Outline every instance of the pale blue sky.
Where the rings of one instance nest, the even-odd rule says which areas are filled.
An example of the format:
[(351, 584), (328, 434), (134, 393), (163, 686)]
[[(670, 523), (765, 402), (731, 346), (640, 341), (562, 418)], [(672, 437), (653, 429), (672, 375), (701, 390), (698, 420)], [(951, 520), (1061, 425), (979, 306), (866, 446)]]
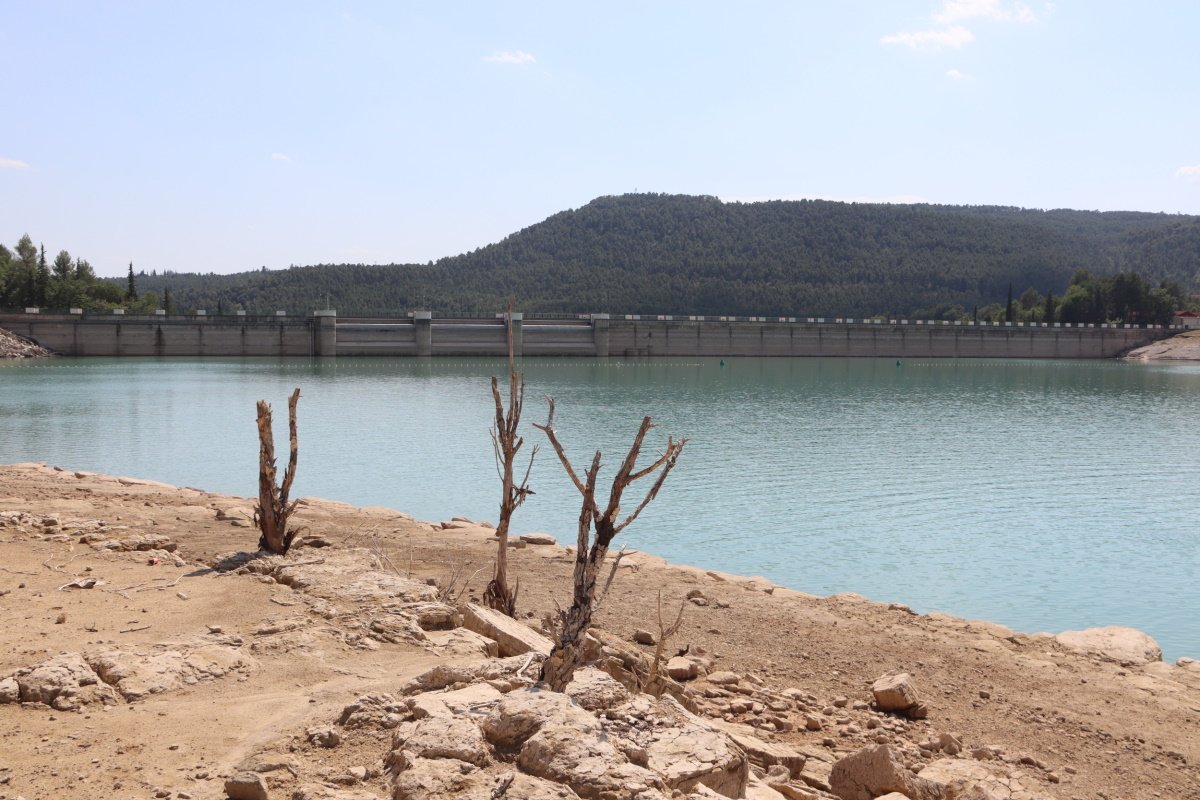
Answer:
[(716, 195), (728, 199), (814, 197), (1200, 213), (1200, 5), (1194, 1), (832, 0), (825, 2), (650, 2), (56, 2), (0, 0), (0, 93), (6, 113), (0, 132), (0, 240), (11, 247), (21, 234), (90, 259), (101, 274), (120, 275), (131, 259), (137, 268), (224, 272), (325, 262), (421, 262), (474, 249), (600, 195), (644, 191)]

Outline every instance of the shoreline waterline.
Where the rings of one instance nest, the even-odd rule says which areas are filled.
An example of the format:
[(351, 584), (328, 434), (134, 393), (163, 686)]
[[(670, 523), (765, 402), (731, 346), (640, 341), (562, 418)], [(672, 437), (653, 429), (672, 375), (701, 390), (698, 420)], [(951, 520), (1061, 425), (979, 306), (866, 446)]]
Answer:
[[(1060, 631), (1020, 631), (996, 621), (969, 618), (936, 610), (917, 612), (900, 600), (877, 600), (848, 590), (824, 595), (814, 594), (781, 584), (762, 576), (739, 574), (692, 564), (674, 562), (646, 550), (630, 550), (630, 554), (645, 562), (651, 562), (665, 568), (683, 571), (721, 582), (727, 582), (782, 597), (797, 597), (815, 600), (841, 600), (878, 606), (880, 610), (899, 610), (919, 616), (956, 624), (984, 626), (995, 632), (1038, 638), (1052, 639), (1063, 633), (1089, 632), (1114, 626), (1101, 626), (1097, 628), (1067, 629)], [(26, 470), (69, 475), (83, 479), (116, 483), (132, 487), (145, 487), (167, 493), (195, 493), (240, 501), (245, 505), (253, 505), (255, 498), (212, 492), (199, 487), (182, 487), (140, 476), (116, 476), (52, 465), (45, 462), (21, 462), (10, 464), (0, 464), (0, 470)], [(351, 511), (369, 508), (374, 512), (389, 512), (401, 518), (411, 518), (415, 523), (437, 526), (456, 519), (464, 519), (463, 515), (447, 515), (444, 522), (415, 519), (402, 510), (379, 506), (357, 506), (335, 498), (304, 496), (301, 504), (339, 506)], [(0, 498), (0, 511), (26, 511), (36, 515), (37, 508), (12, 509), (3, 507), (11, 502), (11, 498)], [(575, 545), (552, 533), (556, 537), (559, 547), (568, 552), (573, 551)], [(1192, 656), (1186, 654), (1170, 661), (1183, 663), (1200, 660), (1200, 654)], [(1116, 627), (1135, 632), (1153, 640), (1145, 631), (1127, 626)], [(487, 520), (471, 520), (475, 525), (490, 528), (493, 524)], [(514, 532), (511, 537), (518, 538), (520, 534)]]

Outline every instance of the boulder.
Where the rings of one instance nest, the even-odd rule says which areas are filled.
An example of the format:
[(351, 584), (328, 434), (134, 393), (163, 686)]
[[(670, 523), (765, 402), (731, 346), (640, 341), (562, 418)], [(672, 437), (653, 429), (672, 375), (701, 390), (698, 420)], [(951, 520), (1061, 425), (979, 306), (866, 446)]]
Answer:
[(518, 766), (528, 774), (567, 785), (582, 798), (589, 800), (626, 800), (650, 789), (663, 790), (663, 782), (654, 772), (631, 763), (597, 727), (582, 732), (576, 725), (549, 723), (544, 725), (522, 745), (517, 761)]
[(1077, 631), (1065, 631), (1053, 637), (1059, 642), (1074, 651), (1098, 655), (1125, 664), (1139, 665), (1162, 660), (1162, 650), (1154, 639), (1141, 631), (1132, 628), (1116, 626), (1110, 626)]
[(86, 655), (87, 662), (100, 678), (117, 689), (126, 700), (132, 700), (220, 678), (232, 672), (247, 672), (255, 665), (256, 661), (234, 647), (220, 644), (207, 644), (191, 647), (181, 643), (180, 649), (169, 649), (154, 654), (129, 650), (112, 650)]
[(379, 795), (369, 791), (354, 789), (344, 789), (334, 788), (317, 784), (305, 784), (294, 790), (291, 796), (291, 800), (380, 800)]
[(455, 691), (425, 693), (411, 698), (408, 702), (408, 706), (415, 718), (420, 719), (431, 716), (462, 716), (483, 711), (490, 708), (504, 696), (494, 687), (486, 683), (476, 683)]
[(621, 683), (604, 671), (591, 667), (581, 667), (575, 671), (571, 682), (566, 688), (566, 694), (579, 705), (588, 710), (593, 711), (610, 709), (627, 701), (630, 693)]
[(495, 659), (472, 664), (441, 664), (407, 681), (401, 688), (401, 694), (410, 695), (444, 688), (456, 683), (469, 683), (499, 679), (517, 680), (526, 679), (533, 683), (529, 675), (536, 677), (539, 660), (536, 656), (532, 661), (527, 655)]
[(650, 739), (644, 748), (647, 758), (646, 766), (660, 776), (668, 789), (686, 792), (702, 784), (725, 797), (739, 798), (744, 795), (750, 773), (750, 761), (724, 732), (691, 713), (670, 697), (664, 697), (656, 703), (648, 717), (654, 722)]
[(392, 800), (444, 800), (451, 797), (457, 800), (492, 800), (496, 783), (492, 778), (468, 763), (446, 759), (433, 760), (416, 757), (406, 761), (392, 782)]
[(759, 738), (755, 729), (747, 725), (713, 720), (713, 725), (728, 735), (733, 742), (746, 753), (752, 764), (763, 770), (768, 770), (774, 766), (783, 766), (792, 778), (799, 778), (804, 769), (807, 759), (806, 755), (782, 743), (769, 741)]
[(1037, 790), (1034, 782), (1008, 770), (1002, 762), (982, 762), (962, 759), (944, 758), (930, 763), (918, 773), (918, 779), (930, 782), (940, 787), (947, 797), (957, 800), (1053, 800), (1051, 796)]
[(674, 680), (682, 681), (693, 680), (701, 674), (700, 665), (695, 661), (683, 656), (678, 656), (670, 658), (666, 665), (667, 674)]
[(306, 730), (306, 738), (312, 744), (324, 748), (332, 748), (338, 746), (341, 742), (341, 735), (331, 726), (324, 725), (311, 727)]
[(501, 656), (516, 656), (531, 652), (537, 653), (545, 657), (549, 655), (553, 645), (551, 640), (521, 623), (499, 612), (474, 604), (467, 603), (462, 609), (464, 627), (497, 642)]
[(919, 697), (909, 672), (882, 676), (873, 683), (872, 690), (876, 704), (882, 711), (901, 712), (906, 712), (919, 704)]
[(536, 532), (521, 535), (519, 539), (527, 544), (537, 546), (550, 546), (558, 544), (554, 536), (546, 533)]
[(464, 628), (456, 628), (451, 630), (427, 631), (425, 641), (446, 656), (482, 656), (490, 658), (495, 658), (499, 656), (499, 648), (496, 642), (491, 639)]
[(518, 747), (548, 724), (566, 728), (575, 727), (581, 736), (594, 736), (600, 731), (600, 723), (595, 717), (574, 703), (565, 694), (538, 689), (526, 689), (509, 693), (493, 706), (481, 724), (483, 734), (490, 743), (497, 747), (509, 749)]
[(942, 800), (944, 796), (943, 787), (931, 781), (912, 775), (904, 766), (897, 752), (887, 745), (882, 744), (859, 750), (835, 762), (830, 775), (830, 790), (843, 800), (871, 800), (891, 792), (897, 792), (912, 800)]
[(102, 681), (79, 653), (68, 653), (57, 656), (38, 665), (28, 672), (15, 676), (21, 702), (40, 702), (62, 711), (77, 710), (84, 706), (96, 703), (113, 704), (119, 702), (119, 696), (113, 688)]
[(708, 675), (706, 679), (710, 683), (718, 685), (734, 685), (740, 682), (741, 678), (735, 673), (728, 671), (717, 671)]
[(224, 790), (226, 797), (232, 800), (268, 800), (268, 789), (265, 781), (260, 774), (252, 772), (243, 772), (232, 776), (224, 782)]
[(0, 704), (20, 702), (20, 688), (15, 678), (10, 677), (0, 681)]
[(468, 719), (437, 715), (401, 724), (394, 731), (392, 745), (393, 757), (388, 760), (394, 764), (401, 761), (396, 754), (402, 751), (407, 757), (416, 757), (422, 759), (449, 759), (472, 764), (482, 767), (490, 762), (489, 752), (479, 727)]

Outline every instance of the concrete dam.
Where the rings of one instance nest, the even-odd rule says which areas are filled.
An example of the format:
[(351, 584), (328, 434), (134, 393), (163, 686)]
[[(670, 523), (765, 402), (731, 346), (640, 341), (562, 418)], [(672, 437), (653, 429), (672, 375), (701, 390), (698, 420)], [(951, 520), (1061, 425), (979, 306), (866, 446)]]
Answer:
[[(766, 357), (1014, 358), (1094, 359), (1114, 357), (1177, 332), (1172, 326), (1092, 325), (1060, 323), (951, 323), (939, 321), (891, 319), (720, 317), (597, 314), (555, 318), (528, 318), (514, 312), (511, 323), (515, 354), (525, 357), (559, 356), (624, 358), (761, 356)], [(306, 316), (208, 316), (204, 314), (136, 316), (117, 314), (0, 314), (0, 326), (66, 356), (225, 356), (326, 357), (349, 356), (504, 356), (507, 351), (508, 323), (503, 314), (488, 318), (440, 318), (425, 310), (394, 318), (341, 318), (329, 309)]]

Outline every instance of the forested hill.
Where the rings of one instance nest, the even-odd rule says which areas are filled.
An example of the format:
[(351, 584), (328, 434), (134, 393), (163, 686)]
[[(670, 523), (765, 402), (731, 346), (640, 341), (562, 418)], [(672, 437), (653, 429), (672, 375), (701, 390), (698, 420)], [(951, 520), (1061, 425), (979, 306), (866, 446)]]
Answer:
[(860, 204), (819, 201), (724, 202), (712, 197), (653, 195), (601, 197), (579, 209), (564, 211), (487, 247), (426, 265), (321, 265), (223, 276), (179, 274), (138, 275), (138, 289), (170, 293), (175, 308), (309, 311), (328, 302), (342, 315), (391, 314), (422, 307), (441, 313), (496, 312), (510, 296), (524, 312), (582, 312), (767, 315), (864, 316), (959, 305), (964, 309), (1005, 302), (1010, 285), (1018, 295), (1028, 288), (1061, 295), (1078, 269), (1100, 276), (1133, 270), (1154, 285), (1170, 279), (1191, 295), (1200, 290), (1200, 217), (1127, 212), (1045, 211), (998, 207)]

